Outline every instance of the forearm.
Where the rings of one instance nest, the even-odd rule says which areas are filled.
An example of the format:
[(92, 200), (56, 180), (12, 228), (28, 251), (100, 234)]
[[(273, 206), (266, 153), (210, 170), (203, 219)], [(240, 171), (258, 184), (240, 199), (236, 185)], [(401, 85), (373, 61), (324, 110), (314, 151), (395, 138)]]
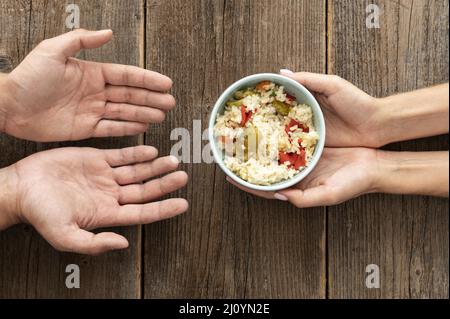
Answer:
[(449, 83), (428, 88), (422, 89), (407, 93), (400, 94), (384, 98), (378, 99), (380, 114), (380, 135), (382, 140), (380, 144), (384, 145), (394, 142), (438, 135), (448, 133), (449, 129)]
[(0, 230), (3, 230), (13, 225), (20, 223), (18, 211), (19, 211), (18, 203), (17, 198), (17, 186), (18, 180), (16, 174), (14, 170), (14, 165), (6, 168), (0, 169)]
[(375, 189), (377, 192), (397, 194), (411, 194), (449, 197), (449, 152), (398, 152), (378, 151), (378, 170)]

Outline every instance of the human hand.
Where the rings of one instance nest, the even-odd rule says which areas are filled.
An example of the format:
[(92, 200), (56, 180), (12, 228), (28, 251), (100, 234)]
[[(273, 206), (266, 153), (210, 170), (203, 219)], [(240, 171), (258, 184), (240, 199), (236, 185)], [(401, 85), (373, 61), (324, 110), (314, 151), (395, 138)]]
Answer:
[(379, 103), (377, 99), (367, 94), (349, 82), (335, 75), (318, 74), (305, 72), (293, 73), (287, 70), (282, 70), (281, 74), (289, 77), (297, 81), (303, 85), (314, 94), (323, 111), (326, 124), (326, 145), (333, 147), (354, 147), (358, 146), (371, 147), (380, 147), (383, 143), (381, 139), (381, 135), (382, 123)]
[(172, 86), (171, 79), (158, 73), (131, 66), (82, 61), (72, 57), (80, 50), (100, 47), (108, 42), (112, 36), (112, 30), (90, 31), (79, 29), (41, 42), (22, 62), (18, 67), (0, 81), (2, 92), (9, 92), (8, 96), (0, 99), (0, 130), (19, 138), (42, 142), (76, 140), (98, 137), (134, 135), (145, 132), (149, 123), (163, 122), (166, 112), (175, 106), (174, 98), (166, 93)]
[[(30, 156), (9, 167), (9, 185), (14, 185), (16, 197), (9, 199), (9, 203), (15, 203), (15, 222), (25, 222), (33, 225), (52, 246), (59, 250), (87, 254), (98, 254), (110, 250), (127, 248), (128, 242), (124, 237), (112, 232), (104, 232), (96, 234), (89, 231), (98, 228), (150, 223), (175, 216), (186, 211), (189, 206), (185, 199), (177, 198), (148, 203), (187, 184), (187, 176), (185, 172), (177, 171), (141, 184), (142, 181), (176, 170), (179, 162), (172, 156), (157, 158), (157, 150), (149, 145), (115, 150), (100, 150), (89, 148), (64, 148), (41, 152)], [(10, 204), (8, 212), (12, 211)]]
[(277, 199), (290, 202), (297, 207), (310, 207), (335, 205), (364, 194), (374, 192), (378, 190), (379, 171), (378, 162), (378, 151), (373, 149), (363, 148), (325, 148), (321, 158), (314, 170), (302, 181), (292, 188), (280, 191), (276, 193), (272, 192), (257, 191), (244, 187), (227, 177), (227, 181), (247, 192), (268, 199)]

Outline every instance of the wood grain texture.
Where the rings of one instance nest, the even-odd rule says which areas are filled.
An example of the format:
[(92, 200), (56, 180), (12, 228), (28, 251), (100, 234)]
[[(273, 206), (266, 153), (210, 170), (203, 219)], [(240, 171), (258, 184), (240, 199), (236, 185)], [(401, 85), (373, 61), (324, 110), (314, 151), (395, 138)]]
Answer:
[[(190, 200), (191, 207), (186, 215), (172, 220), (146, 226), (144, 242), (145, 259), (144, 298), (245, 298), (325, 298), (325, 210), (321, 208), (300, 211), (285, 203), (264, 200), (248, 195), (229, 185), (220, 169), (215, 164), (184, 164), (190, 178), (188, 188), (178, 194)], [(146, 136), (147, 143), (160, 147), (162, 153), (169, 153), (174, 141), (169, 144), (170, 131), (177, 127), (187, 128), (192, 135), (194, 118), (202, 121), (202, 128), (206, 129), (212, 105), (227, 86), (244, 76), (260, 72), (277, 72), (283, 67), (321, 72), (325, 72), (325, 9), (323, 1), (274, 0), (217, 1), (149, 0), (147, 15), (147, 67), (171, 76), (175, 84), (173, 91), (179, 105), (162, 126), (149, 131)]]
[[(416, 196), (369, 195), (334, 207), (299, 210), (285, 203), (265, 201), (245, 194), (227, 184), (220, 169), (213, 164), (182, 164), (191, 177), (188, 187), (177, 194), (190, 200), (191, 208), (185, 216), (146, 226), (141, 238), (140, 228), (132, 227), (118, 230), (130, 240), (130, 249), (93, 258), (55, 252), (31, 227), (22, 225), (0, 233), (0, 298), (62, 298), (66, 297), (97, 298), (123, 297), (130, 298), (241, 298), (448, 298), (449, 239), (448, 200)], [(162, 154), (168, 154), (176, 141), (170, 141), (170, 133), (175, 127), (185, 128), (193, 135), (193, 120), (200, 120), (205, 130), (212, 105), (227, 86), (243, 76), (259, 72), (277, 72), (281, 68), (340, 74), (371, 94), (382, 96), (448, 81), (448, 0), (376, 0), (382, 11), (380, 29), (367, 29), (365, 25), (367, 0), (190, 0), (107, 0), (95, 1), (76, 1), (81, 10), (81, 27), (94, 29), (109, 28), (114, 30), (114, 40), (103, 48), (82, 53), (79, 58), (92, 60), (140, 65), (170, 75), (176, 83), (173, 92), (178, 101), (177, 110), (169, 114), (165, 123), (153, 126), (146, 135), (146, 143), (157, 146)], [(65, 32), (65, 5), (74, 1), (42, 0), (2, 0), (0, 4), (0, 71), (10, 71), (43, 39)], [(106, 139), (74, 143), (40, 144), (24, 142), (0, 134), (0, 167), (6, 166), (34, 152), (60, 146), (71, 145), (114, 148), (141, 143), (142, 138)], [(387, 146), (393, 150), (448, 150), (448, 135)], [(81, 290), (67, 290), (64, 284), (66, 264), (77, 263), (81, 268)], [(367, 289), (364, 284), (366, 264), (379, 264), (381, 272), (381, 289)]]
[[(448, 298), (449, 240), (448, 200), (416, 196), (369, 195), (328, 209), (328, 248), (329, 298)], [(381, 10), (380, 29), (366, 29), (366, 5), (374, 1), (359, 1), (341, 0), (329, 2), (329, 72), (342, 76), (374, 96), (383, 96), (404, 91), (408, 91), (448, 81), (448, 1), (387, 1), (376, 1)], [(448, 150), (448, 135), (392, 145), (388, 149), (417, 151), (430, 150)], [(369, 289), (365, 287), (366, 265), (373, 263), (379, 265), (381, 274), (381, 289)]]
[[(21, 225), (0, 233), (0, 298), (52, 298), (75, 297), (86, 298), (95, 297), (99, 298), (120, 297), (135, 298), (140, 297), (140, 229), (135, 227), (117, 230), (130, 240), (130, 248), (124, 251), (111, 253), (100, 257), (85, 257), (72, 254), (62, 254), (55, 251), (29, 226)], [(0, 27), (2, 35), (0, 39), (0, 55), (5, 62), (1, 64), (7, 69), (14, 67), (42, 40), (65, 32), (66, 5), (74, 1), (19, 1), (0, 1)], [(81, 53), (78, 58), (107, 62), (142, 65), (143, 57), (143, 0), (111, 1), (92, 1), (84, 0), (75, 2), (80, 6), (81, 27), (89, 29), (111, 28), (115, 31), (113, 41), (102, 48)], [(69, 145), (105, 148), (115, 148), (138, 144), (138, 138), (106, 139), (73, 143), (41, 144), (20, 141), (1, 134), (0, 139), (1, 158), (0, 167), (9, 165), (34, 152), (50, 148)], [(65, 286), (65, 266), (72, 263), (81, 266), (81, 288), (69, 290)]]

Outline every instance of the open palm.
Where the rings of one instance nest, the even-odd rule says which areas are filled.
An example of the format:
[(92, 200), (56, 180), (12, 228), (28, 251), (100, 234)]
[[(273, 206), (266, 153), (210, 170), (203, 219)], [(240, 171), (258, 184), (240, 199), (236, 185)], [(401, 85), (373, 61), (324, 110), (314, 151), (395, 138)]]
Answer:
[(33, 225), (49, 243), (59, 250), (90, 254), (96, 254), (114, 249), (126, 248), (128, 244), (127, 240), (118, 234), (107, 232), (95, 234), (88, 230), (104, 227), (150, 223), (177, 215), (186, 211), (188, 204), (184, 199), (177, 198), (151, 203), (150, 202), (182, 187), (188, 182), (186, 173), (178, 171), (144, 183), (140, 182), (177, 169), (178, 161), (173, 157), (156, 158), (158, 153), (154, 147), (140, 146), (118, 150), (100, 150), (89, 148), (63, 148), (37, 153), (13, 165), (17, 174), (20, 212), (21, 220)]
[(8, 75), (9, 88), (14, 97), (14, 105), (10, 105), (6, 113), (7, 118), (5, 130), (8, 134), (21, 138), (37, 141), (54, 141), (77, 140), (96, 137), (134, 135), (145, 131), (149, 123), (164, 121), (165, 113), (176, 105), (174, 98), (166, 92), (172, 87), (172, 81), (164, 75), (132, 66), (98, 63), (79, 60), (71, 57), (82, 49), (99, 47), (111, 40), (112, 34), (111, 30), (99, 31), (88, 31), (79, 29), (42, 42), (23, 60), (21, 64)]
[(243, 190), (261, 197), (269, 199), (277, 199), (288, 200), (297, 207), (309, 207), (335, 205), (363, 194), (372, 192), (376, 190), (378, 166), (377, 163), (377, 150), (365, 148), (325, 148), (321, 158), (314, 170), (300, 183), (289, 189), (280, 191), (276, 194), (272, 192), (257, 191), (246, 188), (227, 178), (228, 181)]

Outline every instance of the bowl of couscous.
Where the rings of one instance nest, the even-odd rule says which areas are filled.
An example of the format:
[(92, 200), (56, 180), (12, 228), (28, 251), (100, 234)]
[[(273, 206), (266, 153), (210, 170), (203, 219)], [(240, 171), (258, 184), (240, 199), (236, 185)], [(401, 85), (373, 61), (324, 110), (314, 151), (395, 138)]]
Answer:
[(212, 151), (215, 161), (228, 176), (241, 185), (252, 189), (266, 191), (276, 191), (290, 187), (298, 183), (312, 171), (321, 156), (325, 142), (325, 124), (323, 114), (318, 103), (312, 94), (299, 83), (287, 77), (276, 74), (264, 73), (249, 76), (237, 81), (225, 90), (213, 107), (209, 123), (209, 138)]

